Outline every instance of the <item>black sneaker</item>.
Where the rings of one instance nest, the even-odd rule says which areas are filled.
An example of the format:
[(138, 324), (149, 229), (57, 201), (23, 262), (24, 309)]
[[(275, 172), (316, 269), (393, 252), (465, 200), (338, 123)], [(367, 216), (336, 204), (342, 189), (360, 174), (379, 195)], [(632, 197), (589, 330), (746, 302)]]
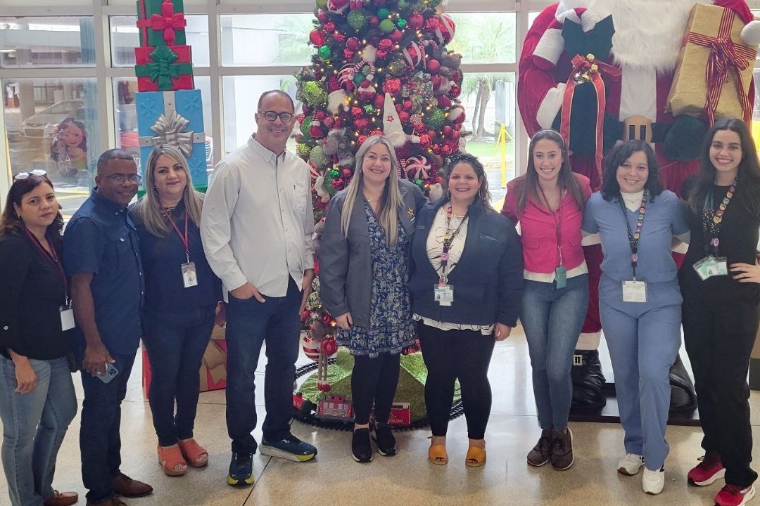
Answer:
[(352, 438), (352, 457), (357, 462), (363, 463), (370, 462), (373, 457), (373, 453), (370, 438), (370, 433), (368, 427), (354, 430)]
[(391, 428), (387, 423), (382, 424), (375, 424), (373, 438), (377, 445), (378, 453), (384, 456), (393, 456), (397, 454), (397, 444)]
[(233, 453), (232, 454), (227, 480), (227, 484), (234, 486), (243, 486), (252, 485), (254, 481), (252, 474), (252, 454), (248, 453)]

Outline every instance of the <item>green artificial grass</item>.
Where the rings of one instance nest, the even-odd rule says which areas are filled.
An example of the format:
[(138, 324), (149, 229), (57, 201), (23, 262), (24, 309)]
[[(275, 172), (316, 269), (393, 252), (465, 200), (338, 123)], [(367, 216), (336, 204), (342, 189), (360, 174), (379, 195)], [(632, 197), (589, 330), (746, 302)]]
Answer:
[[(427, 378), (427, 371), (421, 353), (416, 353), (401, 356), (401, 369), (395, 398), (395, 402), (409, 402), (412, 422), (426, 417), (426, 408), (424, 398), (424, 385)], [(331, 386), (331, 391), (327, 394), (342, 396), (347, 400), (351, 401), (351, 373), (354, 363), (353, 356), (346, 350), (341, 348), (337, 354), (335, 363), (328, 367), (328, 381)], [(299, 391), (306, 400), (316, 403), (322, 393), (317, 389), (316, 380), (316, 373), (312, 373), (300, 386)], [(454, 404), (462, 398), (458, 381), (455, 385)]]

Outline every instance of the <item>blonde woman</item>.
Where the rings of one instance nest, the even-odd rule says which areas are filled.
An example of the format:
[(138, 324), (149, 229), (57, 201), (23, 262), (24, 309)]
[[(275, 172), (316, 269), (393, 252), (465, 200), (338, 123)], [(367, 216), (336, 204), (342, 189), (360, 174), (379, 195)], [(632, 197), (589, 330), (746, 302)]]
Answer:
[(347, 188), (335, 195), (329, 206), (319, 255), (321, 296), (325, 306), (334, 316), (338, 325), (338, 343), (349, 348), (355, 360), (352, 376), (352, 397), (355, 413), (355, 423), (352, 444), (352, 457), (358, 462), (372, 461), (369, 421), (371, 409), (375, 406), (375, 438), (379, 453), (388, 457), (397, 453), (396, 441), (387, 423), (399, 376), (401, 350), (414, 342), (415, 334), (411, 319), (410, 304), (407, 286), (409, 244), (413, 233), (416, 211), (426, 202), (420, 189), (410, 182), (397, 177), (398, 162), (392, 146), (384, 136), (372, 136), (357, 150), (355, 175)]
[(158, 459), (166, 475), (175, 476), (186, 474), (187, 466), (200, 467), (207, 465), (208, 453), (192, 438), (199, 391), (199, 368), (213, 328), (217, 306), (221, 296), (221, 284), (210, 268), (202, 247), (199, 228), (203, 198), (193, 187), (186, 160), (178, 148), (170, 145), (161, 145), (154, 148), (147, 161), (145, 174), (147, 193), (131, 208), (130, 213), (138, 232), (145, 277), (144, 323), (145, 331), (143, 338), (151, 365), (152, 377), (149, 392), (149, 400), (158, 441)]

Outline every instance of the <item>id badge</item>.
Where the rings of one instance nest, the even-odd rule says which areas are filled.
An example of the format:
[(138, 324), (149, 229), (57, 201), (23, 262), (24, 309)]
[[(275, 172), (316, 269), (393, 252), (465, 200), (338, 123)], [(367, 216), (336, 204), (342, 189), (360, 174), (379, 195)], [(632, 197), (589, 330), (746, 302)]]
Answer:
[(623, 302), (646, 303), (646, 282), (640, 281), (623, 281)]
[(693, 267), (703, 281), (714, 276), (722, 276), (728, 274), (727, 267), (727, 261), (726, 257), (718, 257), (708, 256), (695, 263)]
[(194, 287), (198, 285), (196, 268), (194, 262), (189, 262), (181, 264), (181, 268), (184, 286), (186, 288)]
[(71, 329), (75, 327), (75, 321), (73, 309), (68, 305), (64, 305), (59, 307), (60, 316), (61, 320), (62, 331), (66, 331)]
[(454, 300), (453, 287), (452, 285), (443, 285), (435, 284), (434, 287), (434, 300), (438, 302), (442, 306), (451, 306)]
[(566, 268), (563, 266), (558, 266), (555, 270), (555, 285), (556, 289), (564, 289), (567, 285)]

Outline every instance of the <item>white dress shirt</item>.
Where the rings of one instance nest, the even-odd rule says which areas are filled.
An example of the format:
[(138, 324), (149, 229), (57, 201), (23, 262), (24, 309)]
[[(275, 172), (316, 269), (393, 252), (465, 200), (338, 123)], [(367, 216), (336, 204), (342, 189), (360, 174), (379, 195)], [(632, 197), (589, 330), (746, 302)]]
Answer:
[(314, 268), (312, 237), (314, 225), (311, 191), (310, 167), (295, 155), (286, 151), (280, 155), (273, 153), (251, 137), (246, 145), (235, 150), (218, 163), (214, 170), (204, 202), (201, 223), (203, 246), (210, 266), (223, 282), (225, 294), (250, 282), (265, 296), (281, 297), (286, 295), (290, 277), (301, 289), (304, 270)]

